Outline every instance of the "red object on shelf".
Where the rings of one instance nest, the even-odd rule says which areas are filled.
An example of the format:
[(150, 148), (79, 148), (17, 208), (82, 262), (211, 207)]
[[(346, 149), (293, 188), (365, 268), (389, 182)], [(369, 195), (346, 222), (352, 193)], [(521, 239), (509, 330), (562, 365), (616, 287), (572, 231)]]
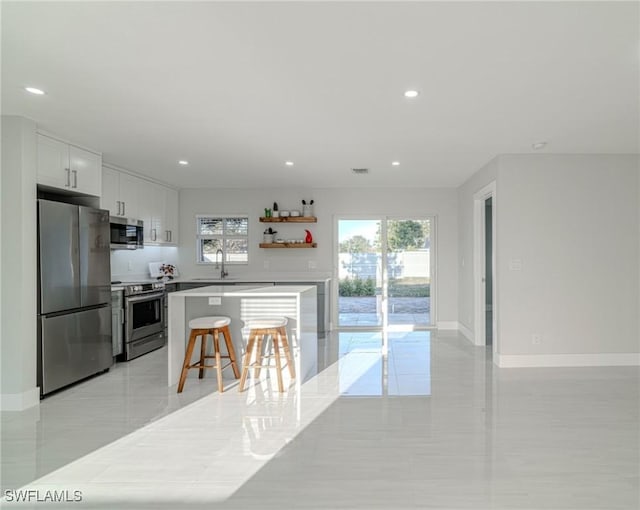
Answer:
[(313, 241), (312, 235), (310, 231), (305, 229), (306, 234), (305, 241), (307, 243), (312, 243)]

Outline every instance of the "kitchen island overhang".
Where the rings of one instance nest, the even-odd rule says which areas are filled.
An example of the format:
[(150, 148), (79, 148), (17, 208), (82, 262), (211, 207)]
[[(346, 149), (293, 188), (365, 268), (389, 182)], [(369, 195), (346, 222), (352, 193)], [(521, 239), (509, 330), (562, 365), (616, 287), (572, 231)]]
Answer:
[[(286, 317), (288, 321), (287, 330), (294, 357), (296, 372), (295, 384), (299, 385), (317, 373), (317, 291), (315, 286), (301, 285), (257, 286), (234, 286), (213, 285), (168, 294), (168, 385), (172, 386), (178, 383), (185, 354), (189, 330), (188, 324), (191, 319), (204, 316), (228, 316), (231, 320), (230, 328), (236, 355), (240, 364), (245, 350), (248, 331), (244, 327), (244, 321), (251, 319), (265, 317)], [(229, 377), (229, 373), (223, 373), (224, 377)], [(195, 361), (196, 353), (191, 361)]]

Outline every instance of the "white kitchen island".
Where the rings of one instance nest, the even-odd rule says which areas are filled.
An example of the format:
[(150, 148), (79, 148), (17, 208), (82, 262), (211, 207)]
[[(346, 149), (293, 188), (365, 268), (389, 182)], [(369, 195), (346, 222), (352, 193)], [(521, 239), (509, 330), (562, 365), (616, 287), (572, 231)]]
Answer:
[[(244, 327), (245, 320), (263, 317), (284, 317), (288, 319), (287, 331), (295, 362), (296, 374), (296, 384), (299, 385), (317, 372), (317, 304), (316, 287), (311, 285), (249, 286), (236, 285), (232, 286), (213, 285), (194, 289), (168, 293), (168, 386), (177, 385), (180, 376), (189, 334), (188, 324), (191, 319), (204, 316), (227, 316), (231, 318), (230, 328), (239, 368), (241, 369), (248, 332)], [(233, 371), (229, 368), (222, 373), (226, 379)], [(189, 377), (197, 377), (198, 370), (191, 370)], [(199, 355), (199, 349), (195, 349), (192, 364)]]

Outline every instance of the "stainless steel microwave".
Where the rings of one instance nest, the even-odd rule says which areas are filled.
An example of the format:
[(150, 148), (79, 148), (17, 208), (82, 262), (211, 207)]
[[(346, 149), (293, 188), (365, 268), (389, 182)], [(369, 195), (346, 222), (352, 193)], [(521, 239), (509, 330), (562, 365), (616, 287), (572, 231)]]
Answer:
[(144, 240), (143, 221), (128, 218), (110, 217), (110, 228), (111, 234), (110, 245), (111, 249), (139, 249), (144, 247), (143, 240)]

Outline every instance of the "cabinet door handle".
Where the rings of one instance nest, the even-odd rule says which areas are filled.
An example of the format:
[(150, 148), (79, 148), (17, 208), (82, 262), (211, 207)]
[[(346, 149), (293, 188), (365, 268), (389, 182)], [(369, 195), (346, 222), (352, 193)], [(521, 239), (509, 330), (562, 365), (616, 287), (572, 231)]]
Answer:
[(168, 231), (169, 235), (169, 242), (172, 242), (172, 231)]
[(168, 242), (171, 240), (170, 237), (170, 231), (166, 230), (168, 231), (165, 231), (165, 241)]
[(73, 175), (73, 188), (77, 188), (77, 171), (75, 170), (72, 171)]
[(122, 205), (122, 215), (125, 216), (126, 214), (126, 204), (123, 200)]
[(157, 240), (157, 236), (156, 229), (152, 229), (152, 241), (156, 241)]
[(119, 201), (115, 202), (117, 203), (117, 211), (116, 215), (120, 216), (120, 211), (121, 209), (120, 210), (121, 205), (120, 207), (121, 202)]
[(66, 187), (70, 187), (71, 185), (71, 178), (70, 169), (68, 168), (65, 169), (67, 175), (66, 176)]

